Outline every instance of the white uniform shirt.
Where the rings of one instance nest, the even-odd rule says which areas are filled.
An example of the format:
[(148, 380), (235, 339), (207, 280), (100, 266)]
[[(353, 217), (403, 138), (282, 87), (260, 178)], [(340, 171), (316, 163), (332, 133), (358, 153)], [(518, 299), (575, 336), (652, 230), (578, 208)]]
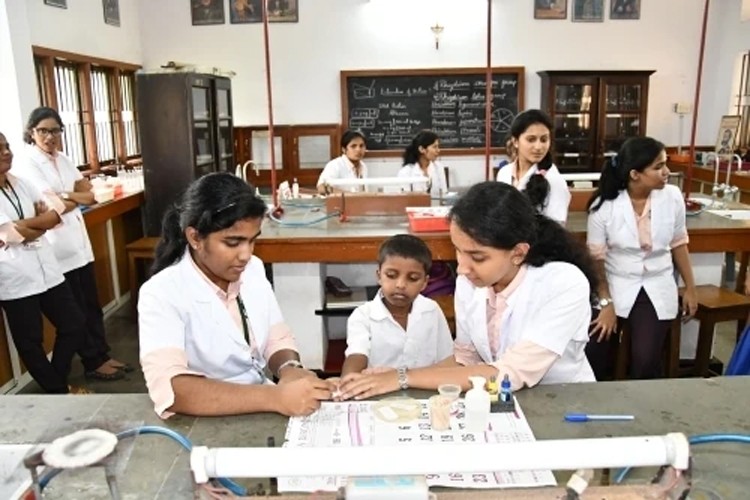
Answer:
[[(355, 174), (354, 165), (344, 154), (328, 162), (321, 173), (318, 181), (317, 186), (327, 183), (330, 179), (355, 179), (359, 178), (364, 179), (368, 177), (367, 172), (367, 168), (364, 162), (360, 160), (360, 173), (359, 177)], [(337, 186), (337, 188), (343, 191), (359, 192), (364, 190), (362, 185), (352, 185), (350, 186)]]
[(673, 273), (672, 248), (687, 242), (685, 207), (681, 191), (676, 186), (668, 185), (661, 189), (650, 192), (650, 222), (652, 245), (651, 251), (641, 249), (635, 213), (628, 192), (624, 189), (616, 199), (605, 201), (598, 210), (588, 215), (587, 243), (593, 255), (604, 255), (606, 275), (617, 316), (627, 318), (641, 288), (644, 288), (654, 306), (660, 320), (674, 319), (678, 312), (678, 297), (677, 286)]
[[(16, 174), (29, 180), (43, 193), (48, 192), (58, 193), (65, 192), (73, 192), (75, 182), (84, 177), (65, 154), (58, 153), (54, 161), (35, 145), (26, 145), (23, 161), (14, 162), (14, 170)], [(95, 260), (83, 216), (78, 207), (62, 215), (62, 224), (47, 233), (55, 254), (63, 273), (78, 269)]]
[[(562, 224), (566, 224), (571, 195), (566, 182), (555, 165), (551, 165), (545, 177), (550, 186), (549, 193), (542, 212), (546, 216)], [(499, 169), (496, 180), (504, 183), (513, 185), (513, 181), (516, 173), (516, 163), (512, 162)], [(532, 175), (536, 174), (538, 170), (535, 163), (521, 179), (517, 180), (516, 186), (519, 190), (523, 191)]]
[[(7, 242), (0, 252), (4, 255), (0, 259), (0, 300), (10, 300), (27, 297), (42, 293), (62, 283), (64, 278), (51, 246), (46, 237), (49, 232), (33, 242), (16, 244)], [(24, 218), (29, 218), (35, 216), (34, 202), (47, 200), (30, 182), (8, 174), (7, 179), (12, 185), (19, 199)], [(8, 189), (4, 191), (11, 199), (0, 193), (0, 224), (16, 221), (20, 219), (17, 209), (18, 205), (13, 192)]]
[[(432, 197), (437, 197), (441, 195), (445, 195), (448, 191), (447, 183), (443, 166), (435, 162), (430, 162), (426, 172), (430, 182), (424, 185), (425, 192), (429, 187), (429, 192)], [(396, 176), (401, 177), (419, 177), (425, 175), (418, 163), (403, 165)]]
[(518, 287), (507, 299), (507, 307), (501, 317), (499, 327), (501, 332), (499, 348), (495, 358), (491, 352), (487, 328), (487, 289), (476, 287), (464, 276), (460, 276), (456, 281), (455, 301), (456, 325), (457, 329), (456, 344), (472, 344), (484, 363), (494, 363), (507, 350), (521, 341), (530, 341), (560, 356), (539, 383), (550, 384), (596, 381), (585, 353), (585, 347), (589, 339), (588, 332), (591, 315), (590, 286), (584, 274), (574, 265), (561, 262), (552, 262), (540, 267), (528, 267), (525, 277)]
[(356, 308), (349, 318), (347, 324), (347, 346), (346, 355), (359, 354), (367, 356), (369, 367), (397, 367), (417, 368), (429, 366), (451, 356), (453, 352), (451, 334), (443, 312), (434, 300), (418, 295), (412, 305), (412, 309), (408, 315), (406, 332), (394, 319), (382, 301), (382, 291), (374, 299)]

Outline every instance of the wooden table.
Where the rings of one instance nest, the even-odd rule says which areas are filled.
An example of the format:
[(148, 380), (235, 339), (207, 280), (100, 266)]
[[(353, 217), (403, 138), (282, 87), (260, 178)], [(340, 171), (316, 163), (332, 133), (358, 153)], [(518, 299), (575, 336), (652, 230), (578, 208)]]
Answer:
[[(537, 439), (576, 439), (616, 436), (662, 435), (671, 432), (681, 432), (690, 435), (713, 433), (749, 433), (746, 413), (737, 401), (750, 392), (750, 377), (721, 377), (710, 379), (679, 379), (540, 386), (515, 393)], [(277, 447), (283, 443), (287, 418), (273, 414), (260, 414), (231, 417), (199, 418), (178, 415), (162, 423), (158, 418), (146, 393), (79, 396), (0, 396), (0, 444), (30, 444), (44, 442), (82, 428), (98, 427), (117, 432), (141, 425), (162, 425), (189, 437), (194, 444), (213, 447), (236, 446), (264, 447), (268, 437), (274, 437)], [(141, 435), (123, 452), (123, 468), (117, 475), (122, 498), (177, 499), (194, 497), (187, 453), (175, 442), (159, 435)], [(747, 498), (750, 446), (743, 444), (708, 444), (693, 447), (693, 498), (738, 499)], [(80, 498), (109, 499), (102, 469), (93, 469), (74, 473), (63, 473), (53, 479), (44, 499)], [(562, 416), (567, 412), (634, 414), (634, 422), (565, 423)], [(643, 484), (652, 476), (654, 469), (633, 470), (626, 482)], [(559, 483), (563, 484), (570, 476), (569, 472), (561, 471), (555, 475)], [(237, 480), (243, 485), (254, 488), (258, 480)], [(412, 396), (424, 398), (430, 395), (426, 392), (412, 392)]]

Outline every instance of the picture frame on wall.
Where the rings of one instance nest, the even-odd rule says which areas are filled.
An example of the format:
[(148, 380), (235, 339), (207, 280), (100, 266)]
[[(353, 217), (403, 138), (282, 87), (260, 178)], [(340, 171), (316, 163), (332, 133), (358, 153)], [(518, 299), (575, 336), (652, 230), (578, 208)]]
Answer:
[(230, 23), (233, 24), (258, 23), (263, 22), (263, 17), (262, 0), (229, 0), (230, 10)]
[(298, 0), (267, 0), (268, 22), (290, 22), (294, 23), (298, 22)]
[(572, 12), (572, 21), (577, 22), (603, 22), (604, 18), (604, 0), (574, 0)]
[(67, 0), (44, 0), (44, 4), (47, 5), (59, 8), (66, 9), (67, 9)]
[(732, 155), (734, 152), (734, 146), (741, 119), (740, 115), (725, 115), (721, 118), (715, 150), (717, 155), (721, 156)]
[(119, 27), (120, 25), (119, 0), (102, 0), (104, 21), (106, 24)]
[(191, 7), (192, 26), (225, 24), (224, 0), (189, 0)]
[(534, 0), (534, 19), (540, 19), (563, 20), (567, 18), (567, 0)]
[(615, 20), (635, 20), (640, 19), (641, 0), (611, 0), (610, 19)]

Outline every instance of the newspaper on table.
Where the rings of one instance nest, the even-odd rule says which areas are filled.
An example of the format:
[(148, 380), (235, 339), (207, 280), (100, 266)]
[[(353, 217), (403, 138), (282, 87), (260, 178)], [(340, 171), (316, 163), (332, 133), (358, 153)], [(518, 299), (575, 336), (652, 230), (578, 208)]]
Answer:
[[(517, 401), (515, 413), (491, 413), (488, 431), (481, 433), (468, 432), (464, 430), (464, 400), (454, 402), (455, 410), (451, 419), (451, 430), (442, 432), (431, 430), (427, 400), (394, 398), (374, 402), (323, 403), (318, 411), (307, 417), (291, 417), (287, 427), (284, 446), (329, 448), (320, 452), (335, 457), (335, 447), (424, 444), (435, 443), (514, 443), (536, 441), (533, 433)], [(556, 481), (550, 470), (534, 470), (530, 471), (479, 471), (471, 473), (427, 474), (426, 479), (429, 486), (464, 488), (506, 488), (556, 486)], [(308, 477), (278, 477), (278, 487), (281, 492), (335, 491), (346, 484), (346, 477), (331, 476)]]

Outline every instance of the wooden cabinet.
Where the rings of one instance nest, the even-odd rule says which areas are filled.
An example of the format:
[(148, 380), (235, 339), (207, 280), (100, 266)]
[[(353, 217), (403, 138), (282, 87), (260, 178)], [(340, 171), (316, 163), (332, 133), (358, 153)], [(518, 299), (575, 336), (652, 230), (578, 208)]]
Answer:
[(645, 135), (648, 103), (649, 78), (653, 71), (541, 71), (541, 106), (554, 122), (554, 137), (555, 163), (562, 172), (581, 172), (600, 171), (607, 157), (614, 155), (625, 140), (630, 137)]
[[(341, 154), (339, 125), (333, 124), (321, 124), (319, 125), (282, 125), (274, 127), (275, 162), (277, 173), (277, 184), (286, 180), (291, 184), (295, 178), (302, 187), (314, 187), (325, 164)], [(241, 165), (251, 159), (255, 165), (255, 172), (248, 168), (247, 179), (253, 185), (267, 187), (271, 185), (271, 168), (269, 131), (267, 127), (254, 126), (234, 128), (234, 145), (237, 162)]]
[(222, 171), (234, 171), (233, 125), (232, 114), (231, 83), (228, 78), (194, 73), (171, 73), (167, 74), (138, 74), (136, 88), (146, 196), (144, 213), (145, 231), (148, 236), (160, 236), (162, 215), (181, 195), (193, 180), (208, 173)]

